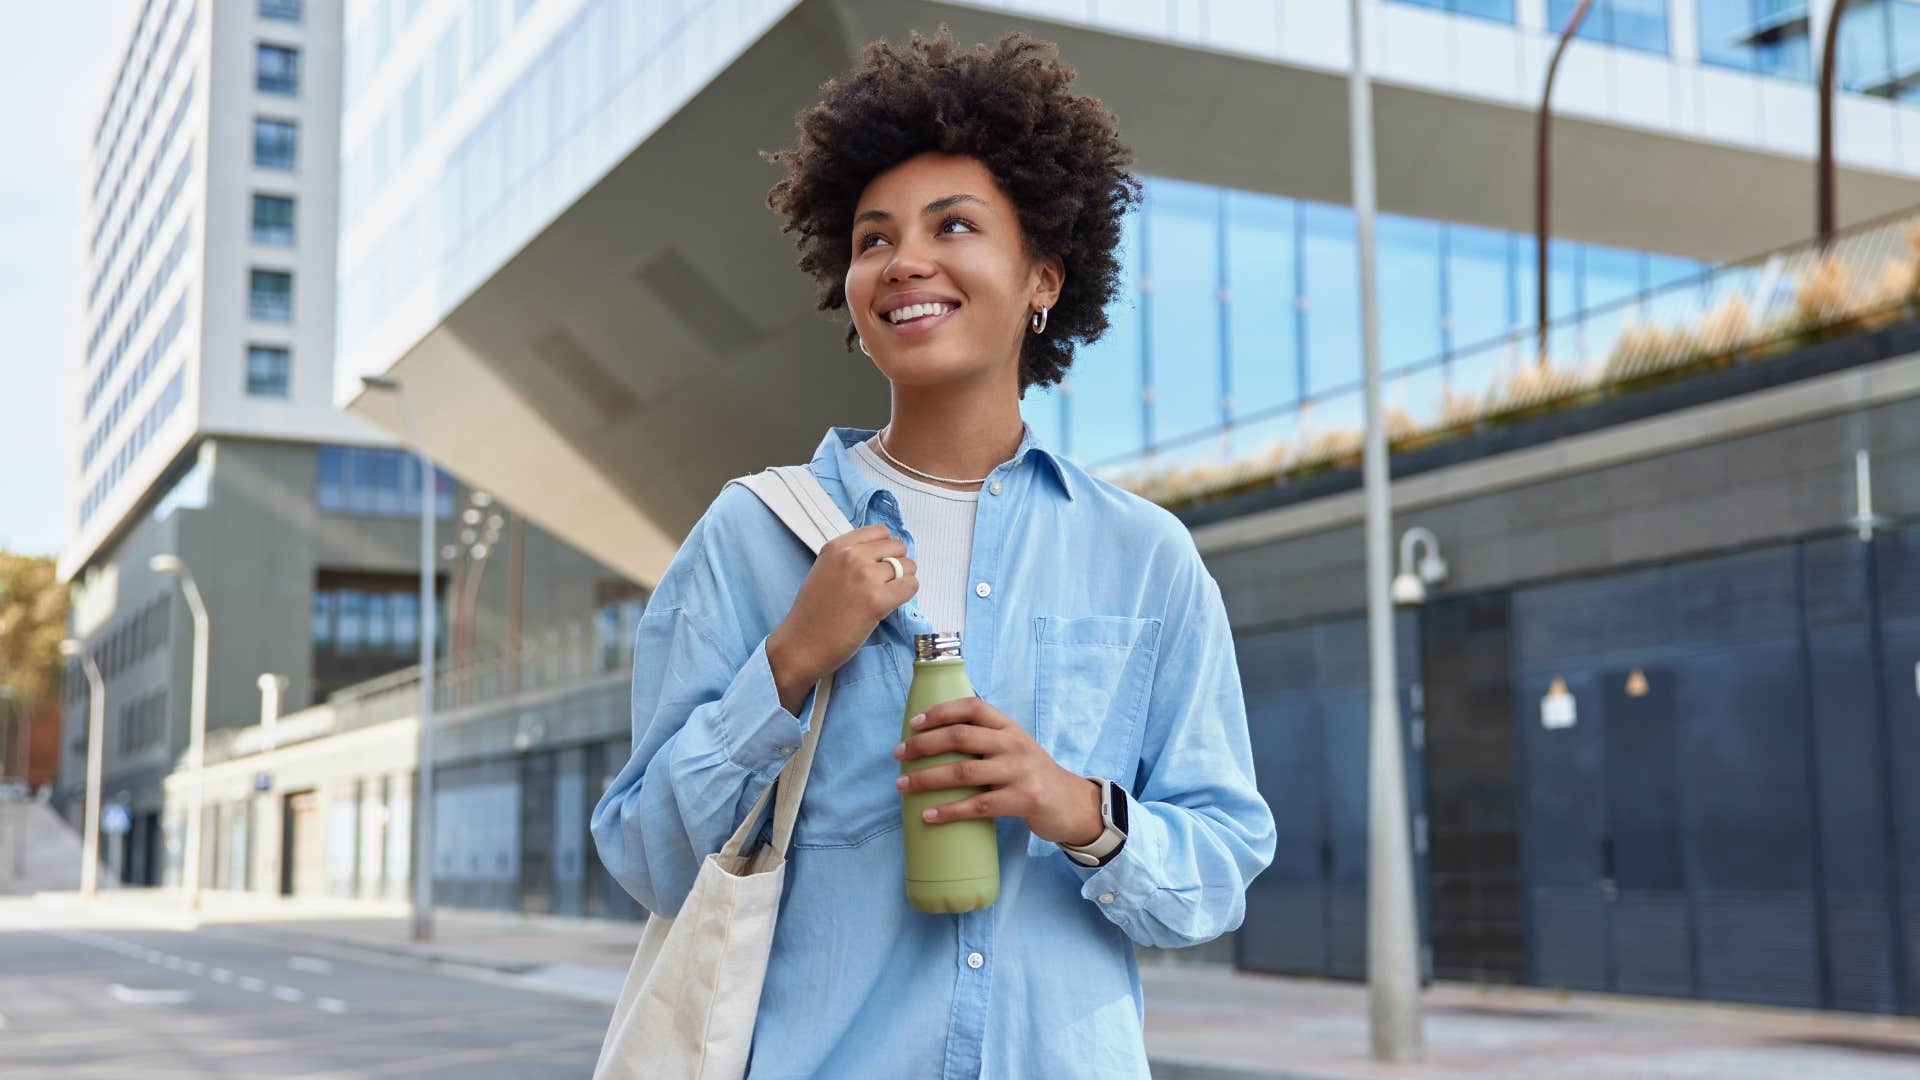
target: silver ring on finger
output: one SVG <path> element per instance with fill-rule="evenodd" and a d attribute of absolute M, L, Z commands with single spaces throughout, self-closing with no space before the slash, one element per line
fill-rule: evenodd
<path fill-rule="evenodd" d="M 889 564 L 893 571 L 893 575 L 888 581 L 895 581 L 905 576 L 905 570 L 903 565 L 899 558 L 892 556 L 885 556 L 880 560 Z"/>

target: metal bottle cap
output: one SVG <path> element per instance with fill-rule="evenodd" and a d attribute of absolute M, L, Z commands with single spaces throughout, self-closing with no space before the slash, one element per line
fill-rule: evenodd
<path fill-rule="evenodd" d="M 920 661 L 948 659 L 958 659 L 962 657 L 960 637 L 956 631 L 928 634 L 914 634 L 915 660 Z"/>

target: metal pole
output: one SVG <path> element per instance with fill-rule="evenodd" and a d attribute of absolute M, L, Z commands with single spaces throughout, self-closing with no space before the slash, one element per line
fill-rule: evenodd
<path fill-rule="evenodd" d="M 188 832 L 185 849 L 185 898 L 190 911 L 200 908 L 200 854 L 204 792 L 204 746 L 206 722 L 206 693 L 209 640 L 209 622 L 206 610 L 192 575 L 183 571 L 179 576 L 191 612 L 194 625 L 194 663 L 192 676 L 189 760 L 194 774 L 188 810 Z"/>
<path fill-rule="evenodd" d="M 415 808 L 414 902 L 409 930 L 414 941 L 431 940 L 433 891 L 432 874 L 433 806 L 433 716 L 435 689 L 435 584 L 436 471 L 402 384 L 388 377 L 364 376 L 361 382 L 369 389 L 393 392 L 420 463 L 421 533 L 420 699 L 418 729 L 418 793 Z"/>
<path fill-rule="evenodd" d="M 1836 184 L 1833 139 L 1833 105 L 1838 33 L 1846 12 L 1849 0 L 1834 0 L 1826 25 L 1819 85 L 1819 139 L 1817 173 L 1817 233 L 1822 252 L 1828 250 L 1836 225 Z"/>
<path fill-rule="evenodd" d="M 1536 241 L 1538 298 L 1536 363 L 1544 365 L 1548 359 L 1549 302 L 1549 224 L 1551 173 L 1550 143 L 1551 125 L 1551 96 L 1561 58 L 1589 11 L 1593 0 L 1580 0 L 1562 31 L 1550 60 L 1538 112 L 1536 148 Z"/>
<path fill-rule="evenodd" d="M 89 686 L 90 706 L 86 795 L 81 876 L 81 893 L 84 898 L 93 899 L 97 890 L 98 848 L 104 731 L 104 711 L 105 697 L 104 680 L 92 656 L 80 649 L 76 647 L 70 650 L 62 648 L 69 655 L 78 657 Z"/>
<path fill-rule="evenodd" d="M 1375 260 L 1375 175 L 1372 104 L 1366 57 L 1369 38 L 1365 14 L 1368 0 L 1349 0 L 1353 61 L 1349 79 L 1351 165 L 1357 242 L 1366 405 L 1364 462 L 1366 577 L 1371 697 L 1369 793 L 1369 871 L 1367 956 L 1372 1054 L 1377 1061 L 1408 1062 L 1420 1059 L 1423 1044 L 1404 764 L 1396 690 L 1394 639 L 1388 577 L 1391 572 L 1388 448 L 1382 411 Z"/>

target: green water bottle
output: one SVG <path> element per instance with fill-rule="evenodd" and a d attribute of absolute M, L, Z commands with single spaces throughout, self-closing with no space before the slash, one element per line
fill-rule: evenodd
<path fill-rule="evenodd" d="M 925 809 L 950 803 L 989 790 L 983 787 L 962 787 L 930 791 L 907 792 L 902 797 L 906 892 L 912 907 L 927 913 L 956 913 L 985 908 L 996 900 L 999 882 L 996 820 L 990 817 L 927 824 L 921 816 Z M 942 702 L 973 696 L 957 634 L 940 633 L 915 635 L 914 677 L 908 693 L 902 740 L 920 733 L 908 725 L 911 718 Z M 976 754 L 949 752 L 902 763 L 902 773 L 977 758 Z"/>

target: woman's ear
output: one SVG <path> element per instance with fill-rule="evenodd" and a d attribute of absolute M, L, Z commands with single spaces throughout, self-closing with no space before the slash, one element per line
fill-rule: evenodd
<path fill-rule="evenodd" d="M 1030 299 L 1031 308 L 1037 311 L 1041 306 L 1050 308 L 1056 305 L 1064 283 L 1064 262 L 1058 255 L 1048 255 L 1036 260 L 1034 267 L 1035 286 Z"/>

